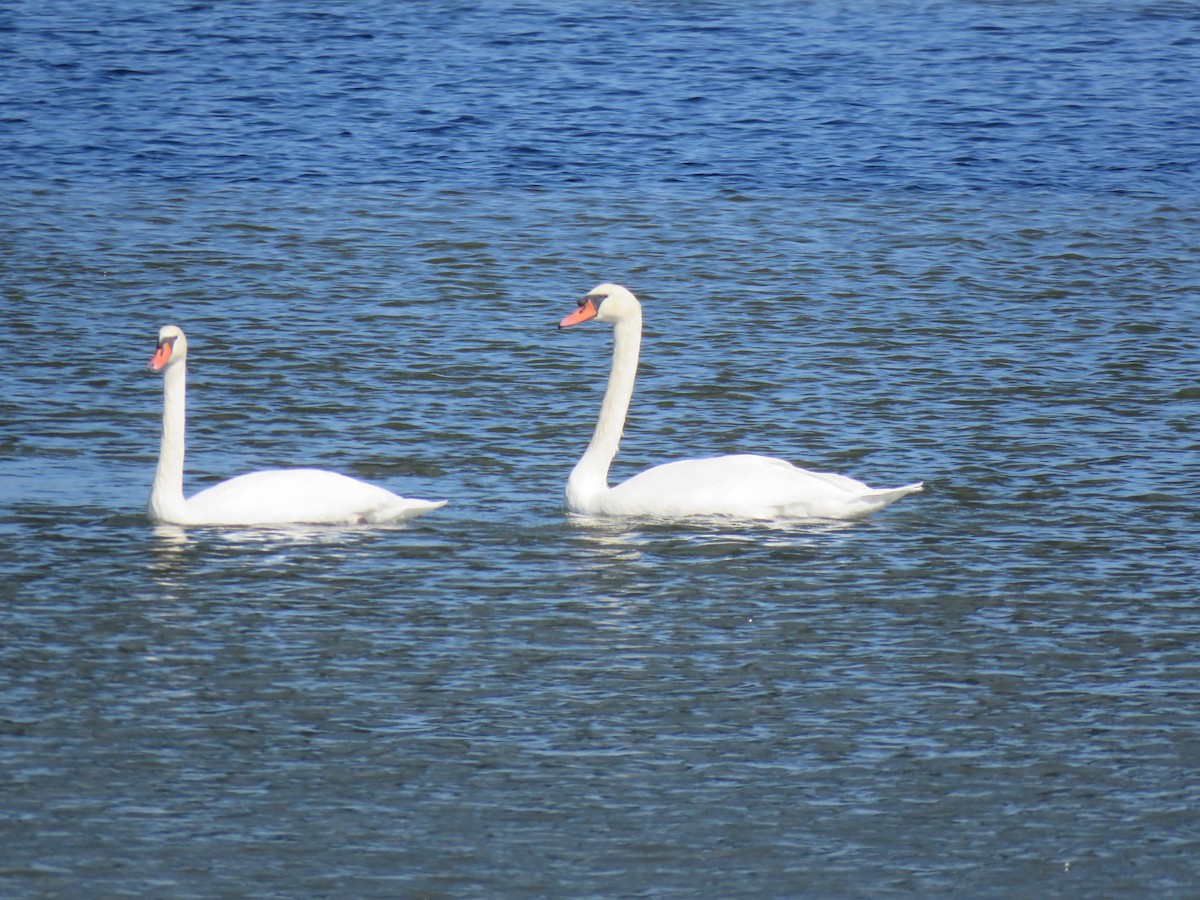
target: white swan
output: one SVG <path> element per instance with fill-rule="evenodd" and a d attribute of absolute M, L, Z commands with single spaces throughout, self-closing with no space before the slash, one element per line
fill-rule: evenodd
<path fill-rule="evenodd" d="M 614 349 L 612 367 L 593 438 L 568 479 L 564 500 L 568 512 L 588 516 L 642 516 L 668 518 L 717 515 L 748 519 L 845 519 L 866 515 L 922 487 L 921 482 L 890 489 L 875 489 L 846 476 L 805 471 L 783 460 L 755 455 L 734 455 L 680 461 L 653 467 L 612 488 L 607 485 L 609 468 L 618 448 L 634 386 L 642 331 L 642 308 L 633 294 L 620 285 L 605 283 L 594 288 L 579 303 L 579 309 L 561 321 L 560 329 L 592 319 L 614 325 Z"/>
<path fill-rule="evenodd" d="M 160 453 L 147 511 L 153 521 L 182 525 L 272 525 L 296 523 L 317 524 L 375 524 L 402 521 L 441 507 L 447 502 L 408 499 L 376 486 L 334 472 L 306 469 L 256 471 L 230 479 L 185 499 L 183 492 L 183 468 L 185 449 L 185 412 L 187 340 L 182 330 L 169 324 L 159 331 L 157 349 L 147 368 L 163 372 L 164 400 Z"/>

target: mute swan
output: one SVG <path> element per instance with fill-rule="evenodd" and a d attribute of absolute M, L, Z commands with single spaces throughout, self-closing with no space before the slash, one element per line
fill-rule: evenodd
<path fill-rule="evenodd" d="M 183 525 L 267 525 L 297 523 L 316 524 L 372 524 L 402 521 L 441 507 L 447 502 L 408 499 L 376 486 L 333 472 L 309 469 L 267 470 L 244 474 L 204 490 L 185 500 L 183 493 L 183 467 L 185 447 L 185 407 L 187 340 L 182 330 L 171 324 L 160 329 L 156 351 L 147 368 L 163 373 L 164 401 L 160 455 L 148 504 L 148 514 L 153 521 Z"/>
<path fill-rule="evenodd" d="M 845 519 L 866 515 L 922 487 L 921 482 L 891 489 L 875 489 L 846 476 L 805 471 L 783 460 L 757 455 L 735 455 L 685 460 L 655 466 L 614 487 L 608 487 L 608 471 L 618 448 L 634 386 L 642 329 L 642 308 L 632 292 L 619 285 L 606 283 L 596 287 L 580 300 L 578 310 L 560 321 L 560 329 L 593 319 L 614 325 L 614 347 L 612 367 L 593 438 L 568 479 L 564 504 L 570 513 L 588 516 L 647 516 L 667 518 L 720 515 L 746 519 Z"/>

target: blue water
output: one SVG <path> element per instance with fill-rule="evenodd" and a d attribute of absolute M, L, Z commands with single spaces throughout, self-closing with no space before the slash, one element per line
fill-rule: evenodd
<path fill-rule="evenodd" d="M 78 4 L 50 1 L 3 14 L 4 162 L 7 178 L 213 183 L 490 189 L 576 186 L 611 190 L 686 185 L 718 193 L 754 189 L 849 191 L 1029 189 L 1171 193 L 1191 184 L 1198 147 L 1196 9 L 1192 3 L 787 3 L 344 4 L 335 9 L 295 3 Z"/>
<path fill-rule="evenodd" d="M 367 896 L 1194 896 L 1200 888 L 1197 503 L 1190 487 L 1200 472 L 1200 11 L 1193 3 L 854 3 L 38 3 L 0 9 L 0 796 L 0 888 L 6 896 L 310 895 Z M 787 527 L 570 522 L 561 511 L 562 488 L 594 425 L 611 345 L 606 326 L 554 327 L 589 287 L 609 279 L 629 284 L 645 305 L 647 339 L 615 479 L 676 457 L 758 451 L 886 486 L 924 479 L 928 489 L 859 524 Z M 144 370 L 159 326 L 170 321 L 190 336 L 188 491 L 267 466 L 320 465 L 450 505 L 401 529 L 156 529 L 142 513 L 156 461 L 161 384 Z"/>

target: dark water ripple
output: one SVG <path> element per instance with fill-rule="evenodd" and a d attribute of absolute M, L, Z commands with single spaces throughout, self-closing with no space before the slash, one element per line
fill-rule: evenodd
<path fill-rule="evenodd" d="M 134 4 L 119 1 L 0 10 L 0 619 L 0 762 L 5 804 L 0 881 L 6 895 L 705 895 L 1191 896 L 1197 889 L 1197 507 L 1190 488 L 1200 467 L 1196 9 L 1185 3 L 506 4 Z M 681 455 L 760 451 L 887 485 L 923 477 L 929 489 L 865 523 L 790 528 L 570 522 L 560 512 L 562 484 L 592 428 L 610 345 L 603 328 L 555 331 L 581 291 L 606 278 L 628 282 L 647 307 L 644 361 L 616 476 Z M 321 465 L 451 504 L 406 529 L 155 530 L 141 516 L 155 458 L 161 386 L 142 369 L 164 321 L 183 324 L 191 340 L 188 488 L 262 466 Z"/>
<path fill-rule="evenodd" d="M 317 13 L 303 4 L 165 4 L 149 12 L 142 5 L 112 1 L 101 16 L 58 1 L 5 16 L 4 108 L 11 130 L 0 151 L 24 175 L 101 173 L 117 177 L 428 185 L 694 183 L 723 187 L 838 187 L 882 182 L 911 189 L 981 187 L 1128 189 L 1131 181 L 1163 190 L 1195 170 L 1198 114 L 1179 98 L 1196 95 L 1196 11 L 1187 3 L 1126 5 L 950 3 L 806 5 L 785 11 L 770 3 L 710 4 L 700 7 L 583 3 L 551 9 L 541 4 L 429 4 L 416 9 L 371 1 Z"/>

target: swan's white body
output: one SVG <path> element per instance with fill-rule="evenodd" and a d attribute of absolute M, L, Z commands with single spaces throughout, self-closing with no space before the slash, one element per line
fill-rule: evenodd
<path fill-rule="evenodd" d="M 186 364 L 187 344 L 183 332 L 175 326 L 166 326 L 160 331 L 158 349 L 148 367 L 164 374 L 164 402 L 160 453 L 147 511 L 153 521 L 182 525 L 250 526 L 292 524 L 381 524 L 406 520 L 443 506 L 447 502 L 404 498 L 385 489 L 333 472 L 310 469 L 266 470 L 241 475 L 185 498 L 183 491 L 183 468 L 185 449 Z"/>
<path fill-rule="evenodd" d="M 617 452 L 634 386 L 642 331 L 641 306 L 631 292 L 616 284 L 601 284 L 580 301 L 580 309 L 560 322 L 560 329 L 592 318 L 614 325 L 614 352 L 611 372 L 593 439 L 570 475 L 565 492 L 565 509 L 577 515 L 673 518 L 720 516 L 761 520 L 786 519 L 849 519 L 869 514 L 922 487 L 921 482 L 890 489 L 875 489 L 847 476 L 807 471 L 780 459 L 755 455 L 735 455 L 677 461 L 651 468 L 612 488 L 607 482 L 610 465 Z"/>

